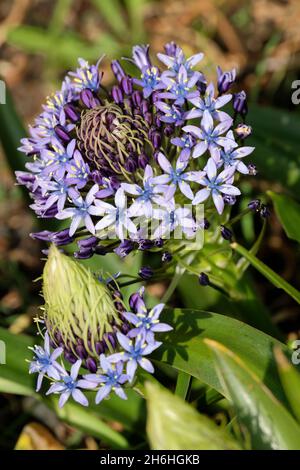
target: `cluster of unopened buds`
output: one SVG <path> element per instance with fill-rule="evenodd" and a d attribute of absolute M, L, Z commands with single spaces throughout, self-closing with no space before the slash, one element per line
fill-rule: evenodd
<path fill-rule="evenodd" d="M 55 248 L 77 242 L 78 248 L 73 257 L 82 259 L 113 252 L 123 257 L 136 250 L 162 251 L 162 261 L 168 263 L 179 249 L 171 240 L 193 240 L 198 232 L 209 228 L 212 220 L 221 223 L 225 206 L 233 206 L 241 193 L 237 185 L 240 174 L 256 175 L 254 164 L 245 165 L 243 159 L 252 153 L 255 148 L 244 145 L 244 141 L 251 133 L 251 128 L 245 122 L 247 103 L 245 92 L 228 93 L 236 79 L 235 70 L 224 72 L 217 67 L 217 84 L 209 83 L 202 72 L 195 70 L 203 57 L 202 53 L 186 58 L 181 48 L 173 43 L 165 44 L 165 52 L 157 54 L 158 62 L 152 63 L 148 46 L 135 46 L 131 57 L 122 64 L 115 59 L 110 65 L 117 82 L 109 91 L 102 83 L 101 60 L 94 66 L 80 58 L 78 70 L 67 74 L 60 90 L 48 99 L 41 114 L 30 129 L 30 137 L 22 139 L 21 149 L 30 159 L 24 172 L 17 172 L 17 182 L 27 187 L 33 200 L 31 207 L 39 217 L 63 220 L 64 228 L 54 232 L 46 230 L 31 235 L 51 244 L 44 272 L 43 296 L 45 300 L 44 317 L 38 321 L 45 345 L 33 347 L 34 358 L 30 365 L 30 373 L 38 373 L 37 391 L 41 388 L 44 375 L 53 382 L 46 394 L 60 394 L 59 403 L 62 407 L 70 397 L 85 406 L 88 402 L 83 390 L 96 390 L 96 404 L 113 392 L 125 400 L 124 385 L 133 383 L 138 366 L 153 374 L 153 367 L 147 356 L 161 345 L 154 334 L 171 330 L 171 326 L 158 320 L 164 306 L 160 303 L 149 311 L 145 306 L 143 289 L 132 295 L 129 300 L 130 310 L 126 309 L 115 276 L 106 280 L 98 279 L 82 265 Z M 139 272 L 140 279 L 147 280 L 153 276 L 153 268 L 145 266 Z M 228 241 L 233 233 L 222 225 L 220 234 Z M 137 68 L 135 77 L 126 72 L 129 60 Z M 209 285 L 208 275 L 200 273 L 199 283 Z M 248 210 L 262 211 L 260 204 L 253 207 Z"/>
<path fill-rule="evenodd" d="M 246 94 L 242 91 L 233 95 L 227 92 L 236 80 L 236 71 L 224 72 L 217 68 L 217 86 L 207 81 L 203 73 L 194 69 L 203 57 L 202 53 L 186 58 L 181 48 L 172 42 L 165 46 L 165 52 L 157 55 L 165 70 L 151 62 L 148 46 L 134 46 L 131 62 L 136 66 L 137 76 L 132 78 L 126 71 L 126 60 L 123 67 L 116 59 L 110 65 L 118 83 L 108 91 L 102 84 L 102 74 L 99 69 L 100 61 L 95 65 L 89 65 L 85 60 L 79 59 L 79 68 L 65 77 L 61 89 L 48 99 L 43 111 L 30 129 L 30 137 L 23 139 L 20 149 L 32 159 L 26 165 L 28 172 L 17 172 L 18 183 L 27 186 L 34 201 L 32 207 L 38 216 L 71 221 L 66 229 L 57 232 L 43 231 L 32 236 L 61 246 L 76 240 L 79 248 L 74 255 L 79 258 L 88 258 L 95 253 L 104 254 L 113 250 L 124 256 L 137 246 L 151 248 L 180 229 L 184 237 L 192 238 L 198 230 L 205 228 L 205 220 L 196 216 L 192 210 L 205 203 L 205 212 L 211 215 L 222 214 L 225 204 L 233 205 L 241 192 L 235 183 L 239 174 L 256 174 L 255 165 L 245 165 L 243 159 L 254 151 L 253 147 L 241 145 L 252 129 L 243 122 L 247 112 Z M 221 108 L 231 102 L 233 109 L 233 118 Z M 122 244 L 120 249 L 108 240 L 119 240 Z M 150 220 L 152 225 L 150 231 L 144 227 Z"/>
<path fill-rule="evenodd" d="M 113 392 L 121 398 L 127 399 L 123 387 L 133 383 L 138 367 L 150 373 L 154 373 L 154 367 L 147 357 L 162 344 L 154 335 L 172 330 L 171 326 L 160 321 L 159 317 L 165 305 L 161 303 L 148 310 L 145 304 L 143 287 L 129 297 L 130 311 L 127 311 L 114 277 L 105 280 L 96 278 L 89 270 L 60 252 L 52 245 L 43 275 L 44 316 L 38 320 L 40 332 L 44 337 L 44 346 L 37 345 L 32 348 L 34 356 L 30 364 L 30 373 L 38 373 L 38 378 L 36 391 L 40 390 L 44 376 L 52 382 L 46 394 L 60 394 L 59 406 L 63 406 L 70 397 L 84 406 L 88 406 L 88 401 L 81 389 L 96 390 L 96 405 Z M 65 366 L 71 366 L 69 372 Z"/>

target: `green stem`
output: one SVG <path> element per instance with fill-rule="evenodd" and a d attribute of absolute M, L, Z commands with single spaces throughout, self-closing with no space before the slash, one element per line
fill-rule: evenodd
<path fill-rule="evenodd" d="M 189 391 L 191 380 L 191 376 L 183 371 L 179 371 L 178 374 L 175 391 L 175 395 L 179 396 L 180 397 L 184 400 L 186 400 Z"/>
<path fill-rule="evenodd" d="M 171 297 L 175 290 L 181 278 L 183 273 L 182 270 L 181 270 L 174 274 L 171 282 L 163 296 L 161 301 L 163 302 L 161 303 L 167 303 Z"/>
<path fill-rule="evenodd" d="M 252 211 L 250 208 L 246 208 L 238 214 L 238 215 L 233 218 L 229 220 L 228 219 L 227 225 L 232 225 L 239 221 L 240 219 Z"/>

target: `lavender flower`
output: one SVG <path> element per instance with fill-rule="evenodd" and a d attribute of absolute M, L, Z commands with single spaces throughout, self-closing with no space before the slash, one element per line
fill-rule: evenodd
<path fill-rule="evenodd" d="M 179 69 L 178 74 L 176 78 L 171 77 L 166 73 L 161 76 L 161 80 L 163 85 L 168 91 L 160 93 L 159 96 L 160 99 L 170 99 L 175 100 L 174 103 L 176 105 L 182 106 L 186 100 L 190 101 L 195 98 L 199 95 L 199 90 L 192 90 L 199 79 L 201 73 L 197 72 L 193 72 L 189 78 L 186 68 L 182 65 Z"/>
<path fill-rule="evenodd" d="M 80 389 L 81 388 L 92 388 L 90 384 L 83 380 L 77 379 L 77 378 L 82 362 L 81 360 L 78 360 L 72 365 L 70 375 L 65 371 L 61 376 L 61 380 L 52 384 L 46 394 L 47 395 L 54 393 L 55 394 L 60 394 L 59 403 L 59 407 L 63 407 L 68 400 L 71 396 L 75 401 L 84 406 L 88 406 L 88 401 L 87 399 Z"/>
<path fill-rule="evenodd" d="M 185 134 L 181 137 L 175 137 L 171 139 L 172 144 L 178 146 L 176 147 L 182 148 L 182 150 L 179 156 L 180 161 L 187 161 L 191 155 L 191 151 L 195 144 L 195 138 L 191 135 L 193 134 Z"/>
<path fill-rule="evenodd" d="M 219 93 L 222 94 L 227 93 L 227 92 L 230 88 L 234 82 L 236 78 L 236 70 L 234 69 L 230 70 L 232 71 L 223 72 L 220 66 L 217 67 L 218 88 Z"/>
<path fill-rule="evenodd" d="M 75 207 L 67 208 L 61 211 L 57 214 L 57 218 L 62 220 L 68 218 L 72 218 L 72 220 L 69 231 L 70 236 L 74 235 L 74 234 L 82 222 L 83 222 L 88 231 L 95 235 L 95 227 L 92 220 L 91 215 L 103 215 L 103 209 L 98 206 L 94 206 L 95 199 L 95 195 L 99 189 L 98 185 L 94 185 L 89 191 L 86 196 L 85 201 L 81 196 L 77 197 L 74 197 L 72 201 Z"/>
<path fill-rule="evenodd" d="M 122 187 L 127 193 L 132 195 L 137 196 L 130 208 L 129 214 L 138 215 L 140 216 L 145 215 L 146 218 L 150 218 L 152 214 L 152 203 L 159 201 L 158 194 L 164 192 L 167 188 L 166 186 L 160 185 L 156 183 L 156 180 L 153 176 L 153 170 L 150 165 L 147 165 L 144 172 L 143 183 L 143 188 L 135 184 L 122 183 Z"/>
<path fill-rule="evenodd" d="M 195 227 L 195 222 L 192 216 L 191 212 L 188 208 L 176 207 L 175 201 L 172 198 L 168 203 L 168 205 L 164 208 L 158 209 L 154 209 L 153 214 L 154 219 L 161 221 L 157 228 L 155 229 L 154 234 L 154 238 L 168 238 L 173 231 L 178 228 L 184 233 L 188 233 L 189 230 L 193 230 Z"/>
<path fill-rule="evenodd" d="M 101 82 L 102 74 L 99 73 L 99 65 L 102 59 L 102 56 L 98 61 L 96 65 L 91 65 L 85 60 L 80 58 L 78 60 L 80 67 L 77 68 L 76 72 L 70 72 L 69 75 L 73 78 L 73 82 L 75 90 L 78 91 L 89 89 L 94 91 L 98 90 Z"/>
<path fill-rule="evenodd" d="M 156 108 L 164 113 L 165 114 L 161 116 L 160 115 L 159 120 L 168 124 L 173 124 L 176 126 L 181 126 L 186 118 L 186 112 L 184 111 L 179 107 L 173 104 L 171 105 L 163 101 L 157 101 L 155 104 Z"/>
<path fill-rule="evenodd" d="M 131 323 L 136 327 L 128 332 L 128 337 L 133 338 L 138 336 L 145 337 L 146 342 L 149 344 L 154 344 L 155 342 L 154 334 L 158 332 L 164 332 L 171 331 L 173 328 L 169 325 L 159 322 L 159 317 L 165 305 L 163 304 L 159 304 L 154 307 L 148 312 L 145 304 L 141 302 L 139 306 L 136 314 L 129 312 L 124 312 L 124 317 Z"/>
<path fill-rule="evenodd" d="M 191 190 L 190 186 L 186 181 L 192 182 L 199 181 L 206 172 L 196 171 L 192 171 L 184 173 L 184 171 L 188 165 L 188 161 L 182 161 L 180 158 L 177 160 L 175 170 L 172 166 L 166 157 L 161 153 L 159 153 L 157 158 L 161 168 L 164 170 L 165 174 L 159 176 L 154 178 L 154 183 L 158 184 L 158 185 L 170 183 L 167 192 L 165 193 L 165 197 L 167 200 L 173 197 L 176 191 L 178 185 L 180 190 L 187 198 L 192 200 L 194 197 L 193 191 Z"/>
<path fill-rule="evenodd" d="M 123 362 L 119 362 L 115 364 L 109 363 L 109 356 L 107 359 L 104 354 L 100 354 L 100 359 L 101 373 L 97 374 L 87 374 L 83 376 L 83 380 L 80 382 L 86 384 L 87 388 L 95 388 L 101 385 L 101 386 L 96 395 L 95 401 L 97 405 L 112 392 L 112 391 L 123 400 L 125 400 L 128 398 L 123 390 L 122 385 L 128 381 L 128 376 L 122 372 L 124 367 Z"/>
<path fill-rule="evenodd" d="M 90 171 L 88 163 L 85 163 L 79 151 L 75 149 L 72 162 L 68 163 L 66 169 L 67 167 L 68 172 L 67 176 L 67 180 L 69 184 L 75 184 L 78 189 L 82 189 L 86 184 L 88 180 Z"/>
<path fill-rule="evenodd" d="M 205 110 L 201 121 L 201 126 L 200 128 L 193 125 L 190 125 L 183 127 L 184 132 L 191 133 L 195 137 L 199 139 L 199 142 L 195 145 L 192 156 L 193 158 L 197 158 L 203 155 L 209 149 L 211 156 L 215 157 L 219 147 L 230 143 L 228 137 L 222 137 L 222 135 L 230 128 L 232 124 L 232 120 L 226 120 L 218 124 L 214 129 L 214 124 L 213 119 L 209 111 Z M 238 146 L 232 141 L 232 146 Z"/>
<path fill-rule="evenodd" d="M 38 377 L 36 389 L 37 393 L 40 389 L 42 384 L 43 378 L 46 375 L 51 378 L 58 380 L 60 379 L 60 375 L 63 370 L 61 365 L 55 360 L 63 353 L 63 348 L 56 348 L 51 354 L 50 349 L 50 342 L 48 333 L 46 332 L 44 339 L 44 349 L 40 346 L 34 346 L 33 348 L 29 348 L 34 352 L 34 357 L 30 365 L 29 374 L 38 373 Z"/>
<path fill-rule="evenodd" d="M 174 44 L 172 48 L 171 54 L 165 55 L 167 54 L 158 53 L 157 55 L 160 61 L 164 63 L 168 68 L 168 72 L 169 76 L 176 76 L 178 73 L 181 67 L 184 67 L 188 75 L 193 74 L 193 69 L 202 59 L 204 55 L 203 53 L 199 53 L 192 56 L 186 59 L 182 49 Z"/>
<path fill-rule="evenodd" d="M 51 144 L 52 149 L 46 149 L 46 148 L 41 151 L 41 155 L 42 159 L 46 161 L 46 165 L 42 172 L 42 174 L 48 175 L 53 174 L 59 181 L 63 178 L 67 170 L 68 165 L 69 161 L 73 158 L 74 150 L 75 150 L 76 140 L 74 139 L 70 141 L 66 148 L 62 145 L 60 141 L 55 137 Z"/>
<path fill-rule="evenodd" d="M 194 205 L 198 204 L 204 201 L 211 195 L 216 208 L 219 214 L 222 214 L 224 207 L 224 202 L 222 194 L 231 195 L 235 196 L 240 195 L 240 190 L 231 184 L 227 182 L 232 179 L 235 168 L 231 167 L 223 171 L 217 176 L 217 167 L 213 159 L 209 158 L 207 165 L 207 177 L 203 177 L 199 183 L 206 187 L 198 191 L 192 203 Z"/>
<path fill-rule="evenodd" d="M 143 71 L 140 79 L 134 79 L 134 83 L 137 85 L 141 86 L 143 89 L 143 95 L 145 99 L 149 97 L 153 92 L 154 91 L 159 89 L 163 87 L 163 86 L 160 81 L 160 73 L 158 68 L 154 66 L 151 67 L 143 69 Z"/>
<path fill-rule="evenodd" d="M 197 107 L 186 113 L 186 119 L 193 119 L 198 117 L 202 117 L 205 110 L 211 114 L 212 118 L 221 122 L 224 121 L 229 120 L 231 126 L 232 122 L 231 117 L 226 113 L 219 110 L 224 106 L 231 100 L 232 96 L 231 94 L 222 95 L 215 99 L 215 91 L 213 83 L 210 83 L 207 87 L 203 98 L 199 97 L 193 98 L 189 100 L 195 107 Z"/>
<path fill-rule="evenodd" d="M 130 339 L 121 333 L 117 333 L 117 337 L 120 344 L 124 351 L 117 353 L 113 354 L 109 357 L 109 361 L 113 363 L 117 363 L 120 361 L 127 362 L 126 373 L 129 379 L 129 382 L 132 382 L 138 365 L 148 372 L 153 374 L 154 369 L 152 364 L 145 356 L 150 354 L 163 343 L 155 341 L 152 345 L 147 345 L 144 338 L 141 336 L 137 336 L 134 341 Z"/>
<path fill-rule="evenodd" d="M 111 204 L 98 200 L 95 201 L 97 208 L 101 213 L 105 214 L 103 218 L 96 224 L 96 230 L 99 231 L 107 227 L 114 226 L 114 230 L 118 238 L 123 241 L 125 236 L 124 229 L 134 234 L 137 230 L 135 224 L 131 221 L 130 216 L 127 210 L 126 205 L 126 197 L 123 188 L 119 188 L 115 195 L 115 207 Z"/>
<path fill-rule="evenodd" d="M 230 139 L 228 144 L 225 144 L 225 147 L 222 149 L 220 149 L 220 158 L 219 163 L 224 166 L 225 169 L 230 167 L 234 167 L 237 171 L 243 174 L 249 174 L 249 168 L 239 159 L 244 158 L 250 154 L 254 151 L 254 147 L 245 147 L 247 146 L 236 148 L 235 145 L 231 143 L 234 142 L 234 137 L 232 131 L 227 132 L 227 137 Z"/>

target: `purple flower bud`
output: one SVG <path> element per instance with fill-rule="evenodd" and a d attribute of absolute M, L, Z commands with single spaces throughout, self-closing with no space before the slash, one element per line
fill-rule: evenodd
<path fill-rule="evenodd" d="M 144 114 L 144 118 L 145 120 L 148 124 L 152 124 L 153 116 L 151 112 L 148 112 Z"/>
<path fill-rule="evenodd" d="M 86 108 L 91 109 L 95 107 L 100 104 L 100 103 L 99 99 L 95 97 L 90 89 L 83 89 L 80 94 L 80 98 L 82 102 Z"/>
<path fill-rule="evenodd" d="M 74 105 L 70 104 L 66 104 L 64 107 L 64 111 L 67 117 L 73 122 L 77 122 L 80 117 L 80 116 L 76 109 Z"/>
<path fill-rule="evenodd" d="M 133 242 L 130 240 L 124 240 L 124 241 L 120 243 L 118 247 L 115 249 L 114 250 L 115 253 L 122 258 L 127 256 L 134 248 L 134 242 Z"/>
<path fill-rule="evenodd" d="M 68 244 L 73 242 L 74 240 L 74 238 L 69 236 L 69 228 L 60 231 L 54 232 L 53 233 L 51 238 L 51 242 L 52 242 L 57 246 L 67 245 Z"/>
<path fill-rule="evenodd" d="M 144 305 L 144 303 L 143 296 L 139 293 L 141 292 L 136 292 L 131 295 L 129 299 L 129 305 L 132 311 L 135 312 L 139 311 L 141 307 L 145 306 Z"/>
<path fill-rule="evenodd" d="M 120 83 L 122 79 L 125 75 L 125 73 L 123 69 L 118 60 L 113 60 L 111 63 L 111 67 L 112 71 L 114 74 L 118 82 Z"/>
<path fill-rule="evenodd" d="M 221 225 L 221 235 L 225 240 L 230 241 L 231 241 L 231 240 L 233 236 L 233 235 L 232 231 L 223 225 Z"/>
<path fill-rule="evenodd" d="M 87 352 L 83 345 L 81 344 L 80 344 L 75 347 L 75 350 L 80 359 L 86 359 L 88 356 Z"/>
<path fill-rule="evenodd" d="M 231 195 L 224 195 L 223 198 L 225 204 L 232 206 L 236 203 L 236 197 Z"/>
<path fill-rule="evenodd" d="M 103 335 L 107 337 L 105 338 L 107 345 L 108 343 L 109 342 L 115 350 L 116 346 L 116 339 L 114 334 L 112 333 L 108 333 L 105 335 Z"/>
<path fill-rule="evenodd" d="M 203 80 L 199 80 L 196 86 L 201 95 L 205 94 L 207 87 L 207 83 L 205 79 L 205 77 Z"/>
<path fill-rule="evenodd" d="M 142 279 L 146 280 L 150 279 L 153 275 L 154 274 L 153 270 L 149 267 L 147 266 L 143 266 L 139 271 L 139 275 Z"/>
<path fill-rule="evenodd" d="M 173 135 L 174 131 L 174 127 L 171 125 L 166 125 L 164 129 L 164 135 L 167 137 L 169 137 Z"/>
<path fill-rule="evenodd" d="M 210 221 L 209 223 L 208 219 L 204 218 L 200 223 L 200 227 L 205 230 L 209 229 L 210 225 Z"/>
<path fill-rule="evenodd" d="M 79 248 L 93 248 L 98 245 L 99 240 L 97 237 L 91 236 L 92 237 L 85 238 L 77 241 Z"/>
<path fill-rule="evenodd" d="M 164 47 L 166 54 L 172 57 L 175 57 L 178 49 L 178 47 L 174 41 L 172 41 L 170 42 L 165 44 Z"/>
<path fill-rule="evenodd" d="M 128 76 L 124 76 L 121 81 L 121 86 L 123 90 L 126 95 L 131 95 L 133 90 L 132 82 L 132 78 Z"/>
<path fill-rule="evenodd" d="M 121 326 L 121 330 L 123 334 L 127 335 L 127 334 L 130 330 L 131 329 L 129 325 L 125 323 Z"/>
<path fill-rule="evenodd" d="M 227 92 L 230 88 L 234 82 L 236 78 L 236 71 L 237 70 L 233 69 L 230 71 L 224 72 L 223 73 L 221 68 L 217 66 L 218 82 L 218 90 L 220 94 L 223 94 Z"/>
<path fill-rule="evenodd" d="M 171 253 L 167 252 L 165 252 L 162 254 L 162 258 L 161 258 L 163 263 L 167 263 L 171 261 L 172 260 L 172 256 Z"/>
<path fill-rule="evenodd" d="M 77 360 L 77 358 L 72 352 L 68 351 L 64 351 L 64 356 L 66 360 L 72 364 L 74 364 Z"/>
<path fill-rule="evenodd" d="M 260 209 L 261 205 L 261 201 L 258 199 L 257 199 L 250 201 L 248 204 L 248 208 L 252 210 L 254 212 L 258 212 Z"/>
<path fill-rule="evenodd" d="M 99 355 L 104 352 L 104 348 L 102 342 L 103 341 L 97 341 L 95 344 L 95 348 L 98 355 Z"/>
<path fill-rule="evenodd" d="M 126 161 L 124 166 L 127 172 L 132 173 L 134 173 L 136 171 L 137 167 L 137 163 L 134 158 L 130 157 L 126 159 Z"/>
<path fill-rule="evenodd" d="M 260 213 L 261 217 L 264 218 L 268 218 L 271 214 L 270 210 L 267 205 L 263 204 L 261 204 Z"/>
<path fill-rule="evenodd" d="M 151 63 L 149 57 L 149 45 L 138 45 L 133 47 L 133 51 L 132 56 L 133 54 L 133 60 L 136 65 L 141 71 L 146 68 L 151 67 Z"/>
<path fill-rule="evenodd" d="M 242 140 L 245 139 L 252 134 L 252 130 L 251 126 L 247 125 L 243 123 L 240 123 L 235 130 L 236 133 L 238 137 L 240 137 Z"/>
<path fill-rule="evenodd" d="M 115 176 L 111 176 L 109 179 L 111 187 L 114 191 L 117 191 L 119 189 L 120 185 L 120 183 L 117 177 Z"/>
<path fill-rule="evenodd" d="M 49 242 L 51 242 L 51 238 L 53 234 L 53 232 L 46 230 L 45 230 L 38 232 L 30 233 L 30 237 L 34 239 Z"/>
<path fill-rule="evenodd" d="M 88 370 L 92 373 L 96 373 L 97 371 L 97 366 L 96 362 L 93 358 L 89 357 L 86 361 L 86 366 Z"/>
<path fill-rule="evenodd" d="M 250 164 L 248 165 L 249 175 L 254 176 L 256 176 L 258 172 L 257 173 L 257 169 L 255 165 L 254 164 Z"/>
<path fill-rule="evenodd" d="M 89 177 L 93 182 L 99 184 L 97 185 L 101 185 L 103 184 L 103 180 L 101 174 L 99 170 L 93 170 L 89 175 Z"/>
<path fill-rule="evenodd" d="M 144 115 L 149 112 L 149 105 L 148 101 L 144 100 L 143 100 L 141 104 L 141 110 L 143 115 Z"/>
<path fill-rule="evenodd" d="M 133 105 L 138 108 L 140 108 L 143 98 L 141 92 L 140 92 L 136 90 L 132 93 L 131 99 L 132 98 Z"/>
<path fill-rule="evenodd" d="M 163 239 L 159 238 L 154 241 L 154 245 L 159 248 L 163 247 L 164 243 Z"/>
<path fill-rule="evenodd" d="M 15 173 L 17 181 L 18 184 L 23 185 L 30 191 L 32 190 L 34 182 L 36 177 L 31 173 L 29 173 L 21 171 L 16 171 Z"/>
<path fill-rule="evenodd" d="M 245 92 L 245 91 L 242 90 L 242 91 L 233 95 L 233 108 L 235 112 L 242 115 L 242 116 L 246 116 L 246 115 L 248 111 L 247 100 L 247 96 Z"/>
<path fill-rule="evenodd" d="M 77 259 L 88 259 L 92 257 L 94 253 L 94 249 L 89 247 L 85 248 L 80 248 L 80 250 L 76 252 L 74 252 L 74 257 Z"/>
<path fill-rule="evenodd" d="M 118 86 L 116 85 L 112 87 L 112 91 L 111 92 L 112 98 L 116 104 L 119 104 L 123 102 L 123 94 L 121 88 Z"/>
<path fill-rule="evenodd" d="M 142 251 L 144 251 L 152 248 L 154 243 L 153 242 L 152 240 L 142 239 L 138 241 L 138 249 Z"/>
<path fill-rule="evenodd" d="M 56 135 L 63 141 L 65 142 L 69 142 L 71 139 L 67 132 L 62 125 L 57 125 L 54 130 L 55 130 Z"/>
<path fill-rule="evenodd" d="M 145 169 L 147 165 L 149 162 L 149 158 L 143 151 L 138 157 L 138 165 L 141 169 Z"/>
<path fill-rule="evenodd" d="M 208 286 L 210 283 L 209 278 L 206 273 L 202 272 L 201 272 L 198 279 L 200 285 L 204 286 Z"/>
<path fill-rule="evenodd" d="M 156 113 L 154 116 L 154 124 L 157 129 L 160 129 L 162 126 L 162 120 L 161 122 L 162 113 Z"/>
<path fill-rule="evenodd" d="M 155 131 L 156 132 L 152 132 L 151 135 L 150 139 L 153 145 L 154 149 L 158 149 L 161 145 L 162 137 L 161 139 L 161 134 L 159 132 Z"/>

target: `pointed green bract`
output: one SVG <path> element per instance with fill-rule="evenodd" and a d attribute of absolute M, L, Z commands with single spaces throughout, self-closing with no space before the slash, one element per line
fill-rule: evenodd
<path fill-rule="evenodd" d="M 190 405 L 160 386 L 150 382 L 146 382 L 146 394 L 148 411 L 147 422 L 147 432 L 152 450 L 237 450 L 240 448 L 236 441 L 227 432 L 216 425 L 211 419 L 199 413 Z"/>
<path fill-rule="evenodd" d="M 60 333 L 64 341 L 68 341 L 69 346 L 76 342 L 77 338 L 81 338 L 87 351 L 92 355 L 98 355 L 95 349 L 95 343 L 103 338 L 104 333 L 112 332 L 112 324 L 118 325 L 121 323 L 110 292 L 106 286 L 95 278 L 91 271 L 78 262 L 61 253 L 53 244 L 49 251 L 49 256 L 44 268 L 43 277 L 43 295 L 45 302 L 45 320 L 50 334 L 54 339 L 56 331 Z"/>

